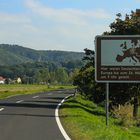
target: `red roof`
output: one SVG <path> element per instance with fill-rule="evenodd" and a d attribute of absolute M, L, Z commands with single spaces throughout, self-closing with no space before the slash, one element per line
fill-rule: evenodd
<path fill-rule="evenodd" d="M 1 75 L 0 77 L 0 81 L 6 80 L 5 79 L 5 77 L 4 79 Z"/>

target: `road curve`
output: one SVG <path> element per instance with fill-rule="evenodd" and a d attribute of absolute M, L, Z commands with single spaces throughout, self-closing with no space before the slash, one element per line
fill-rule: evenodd
<path fill-rule="evenodd" d="M 9 98 L 2 100 L 0 100 L 0 140 L 63 140 L 65 139 L 61 133 L 56 122 L 55 117 L 55 110 L 57 106 L 61 101 L 63 99 L 67 96 L 74 93 L 74 90 L 70 89 L 72 90 L 60 90 L 43 93 L 39 93 L 30 95 L 22 95 Z"/>

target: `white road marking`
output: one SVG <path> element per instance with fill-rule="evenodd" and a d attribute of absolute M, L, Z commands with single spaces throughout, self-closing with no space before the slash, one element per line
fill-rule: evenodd
<path fill-rule="evenodd" d="M 48 95 L 52 95 L 52 93 L 48 93 Z"/>
<path fill-rule="evenodd" d="M 72 140 L 70 138 L 64 129 L 60 121 L 59 117 L 59 113 L 58 112 L 59 108 L 65 100 L 66 99 L 71 96 L 74 96 L 72 95 L 74 94 L 70 95 L 64 98 L 57 106 L 55 110 L 55 118 L 58 126 L 62 134 L 66 140 Z"/>
<path fill-rule="evenodd" d="M 20 100 L 15 103 L 20 103 L 24 101 L 25 100 Z"/>
<path fill-rule="evenodd" d="M 0 111 L 3 111 L 4 109 L 5 108 L 0 108 Z"/>
<path fill-rule="evenodd" d="M 31 98 L 38 98 L 40 96 L 34 96 Z"/>

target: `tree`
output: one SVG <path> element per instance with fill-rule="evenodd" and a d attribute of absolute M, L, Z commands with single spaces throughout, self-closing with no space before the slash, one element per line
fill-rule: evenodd
<path fill-rule="evenodd" d="M 130 15 L 126 14 L 124 20 L 122 17 L 120 13 L 115 16 L 117 16 L 114 22 L 110 24 L 110 28 L 111 30 L 110 32 L 106 32 L 103 34 L 108 35 L 136 35 L 140 34 L 140 28 L 139 30 L 140 24 L 140 18 L 139 13 L 138 15 L 135 11 L 134 13 L 132 10 Z"/>
<path fill-rule="evenodd" d="M 126 14 L 124 19 L 123 19 L 121 14 L 120 13 L 115 16 L 117 16 L 114 22 L 110 24 L 110 27 L 111 31 L 109 32 L 105 32 L 104 35 L 140 35 L 140 10 L 136 10 L 136 12 L 131 11 L 131 13 L 130 15 Z M 136 117 L 138 113 L 138 108 L 140 92 L 140 88 L 138 84 L 115 84 L 115 85 L 111 85 L 111 87 L 112 93 L 116 92 L 115 93 L 117 94 L 113 94 L 112 95 L 111 99 L 115 101 L 116 103 L 120 103 L 121 100 L 121 103 L 130 102 L 132 102 L 134 106 L 133 112 L 133 116 Z M 118 92 L 116 91 L 122 92 L 122 94 L 119 93 L 120 98 L 121 96 L 120 102 L 118 99 L 118 95 L 117 97 Z M 125 94 L 127 96 L 122 96 Z M 113 90 L 114 88 L 115 90 L 115 91 Z M 115 86 L 115 88 L 113 87 Z"/>
<path fill-rule="evenodd" d="M 77 85 L 79 89 L 80 92 L 89 99 L 92 100 L 97 103 L 102 102 L 104 99 L 105 85 L 103 84 L 99 84 L 94 81 L 94 75 L 95 71 L 94 66 L 94 51 L 87 49 L 85 49 L 85 56 L 83 60 L 85 63 L 86 64 L 82 67 L 77 76 L 75 76 L 74 83 L 74 85 Z M 133 103 L 134 107 L 133 112 L 133 116 L 136 117 L 138 113 L 138 107 L 139 101 L 138 99 L 140 95 L 140 88 L 138 84 L 132 84 L 128 83 L 130 84 L 110 84 L 110 88 L 111 94 L 110 93 L 111 106 L 113 105 L 124 104 L 128 102 L 131 103 Z M 105 32 L 102 34 L 107 35 L 136 35 L 140 34 L 140 15 L 135 12 L 132 11 L 130 15 L 126 14 L 124 19 L 123 19 L 121 14 L 120 13 L 116 15 L 116 18 L 114 22 L 110 24 L 110 27 L 111 31 L 109 32 Z"/>
<path fill-rule="evenodd" d="M 56 74 L 56 78 L 58 82 L 58 83 L 63 84 L 67 84 L 68 82 L 68 75 L 65 69 L 61 67 L 62 68 L 58 68 L 55 73 Z"/>
<path fill-rule="evenodd" d="M 82 95 L 83 95 L 88 99 L 94 101 L 95 103 L 99 103 L 103 101 L 105 97 L 105 92 L 104 94 L 105 88 L 104 84 L 99 84 L 95 82 L 95 70 L 94 66 L 95 60 L 94 61 L 95 56 L 95 52 L 86 48 L 85 50 L 84 48 L 85 54 L 85 55 L 83 59 L 83 60 L 85 64 L 80 70 L 76 76 L 75 75 L 74 81 L 74 85 L 78 86 L 78 89 Z"/>

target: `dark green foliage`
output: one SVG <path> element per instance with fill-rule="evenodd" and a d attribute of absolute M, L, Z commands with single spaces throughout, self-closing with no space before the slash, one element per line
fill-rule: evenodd
<path fill-rule="evenodd" d="M 55 84 L 64 84 L 64 85 L 68 84 L 72 84 L 72 80 L 71 80 L 73 76 L 75 68 L 70 70 L 65 68 L 61 66 L 61 67 L 52 63 L 39 62 L 31 63 L 27 62 L 29 63 L 18 64 L 20 65 L 4 66 L 0 66 L 0 75 L 6 78 L 9 78 L 14 79 L 18 77 L 21 77 L 22 81 L 22 83 L 29 84 L 37 83 L 48 84 L 46 83 Z"/>
<path fill-rule="evenodd" d="M 80 68 L 83 64 L 81 60 L 82 60 L 83 53 L 77 52 L 56 51 L 39 51 L 27 48 L 26 48 L 16 45 L 0 44 L 0 76 L 7 78 L 16 79 L 14 78 L 21 77 L 22 79 L 22 83 L 32 84 L 33 83 L 37 83 L 48 84 L 46 83 L 55 84 L 72 84 L 72 80 L 74 72 L 73 72 L 76 68 Z"/>
<path fill-rule="evenodd" d="M 138 108 L 140 93 L 139 85 L 137 84 L 111 84 L 111 99 L 113 104 L 123 104 L 127 102 L 133 103 L 134 105 L 134 110 L 133 115 L 136 117 L 138 113 Z M 131 13 L 130 15 L 126 14 L 124 20 L 122 17 L 120 13 L 116 15 L 117 17 L 114 22 L 110 24 L 110 28 L 111 30 L 110 32 L 106 32 L 103 34 L 108 35 L 140 35 L 140 15 L 138 13 L 131 11 Z"/>
<path fill-rule="evenodd" d="M 115 16 L 117 16 L 114 22 L 110 24 L 110 27 L 111 31 L 109 32 L 105 32 L 105 34 L 112 35 L 139 35 L 140 33 L 140 19 L 139 15 L 136 14 L 136 12 L 131 11 L 131 14 L 130 15 L 126 14 L 124 20 L 122 17 L 120 13 Z"/>
<path fill-rule="evenodd" d="M 104 84 L 100 84 L 95 82 L 95 76 L 94 59 L 95 55 L 94 51 L 87 49 L 85 49 L 85 55 L 83 59 L 83 60 L 85 64 L 80 70 L 78 74 L 75 77 L 74 81 L 74 85 L 77 85 L 78 87 L 78 89 L 82 95 L 83 95 L 88 99 L 94 101 L 95 103 L 99 103 L 103 101 L 104 99 L 105 92 L 105 88 Z"/>
<path fill-rule="evenodd" d="M 75 76 L 74 84 L 77 85 L 78 85 L 79 91 L 89 99 L 92 100 L 97 103 L 104 101 L 105 97 L 105 84 L 101 84 L 95 83 L 94 78 L 94 51 L 93 51 L 86 49 L 85 50 L 85 56 L 83 60 L 84 60 L 86 64 L 85 65 L 79 72 L 77 76 Z M 138 109 L 140 93 L 140 89 L 139 84 L 133 83 L 135 84 L 120 83 L 122 84 L 110 84 L 110 107 L 121 104 L 123 105 L 126 103 L 130 103 L 134 105 L 133 114 L 136 117 L 138 113 Z M 120 13 L 116 15 L 117 17 L 114 22 L 110 24 L 110 27 L 111 31 L 109 32 L 104 32 L 104 35 L 136 35 L 140 34 L 140 16 L 135 13 L 136 12 L 131 12 L 131 14 L 130 15 L 126 15 L 124 19 L 122 18 Z"/>
<path fill-rule="evenodd" d="M 74 52 L 58 51 L 39 51 L 27 48 L 26 48 L 16 45 L 0 44 L 0 65 L 9 65 L 20 64 L 28 62 L 48 62 L 57 63 L 58 65 L 62 65 L 64 63 L 72 63 L 70 67 L 74 67 L 75 64 L 80 66 L 82 64 L 78 62 L 81 61 L 82 57 L 83 57 L 83 53 L 78 52 Z"/>
<path fill-rule="evenodd" d="M 81 94 L 86 96 L 87 98 L 91 100 L 93 99 L 94 87 L 94 79 L 93 74 L 94 76 L 94 71 L 93 67 L 88 67 L 90 68 L 85 68 L 84 70 L 84 68 L 80 70 L 77 76 L 75 76 L 74 83 L 74 85 L 78 85 L 78 88 Z"/>

